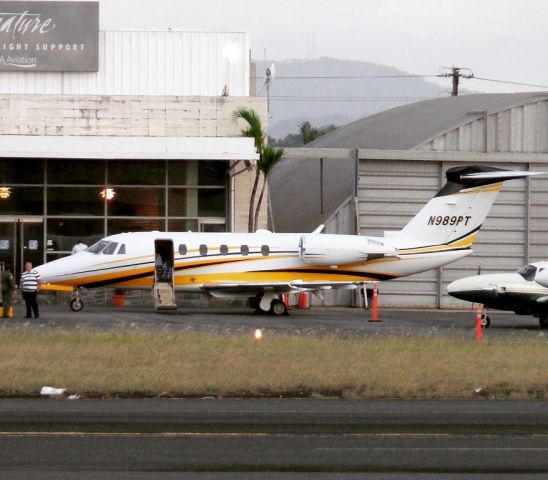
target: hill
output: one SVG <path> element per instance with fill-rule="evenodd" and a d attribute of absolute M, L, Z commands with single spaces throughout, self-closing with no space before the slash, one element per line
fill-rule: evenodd
<path fill-rule="evenodd" d="M 270 90 L 270 105 L 269 136 L 278 139 L 298 132 L 298 124 L 308 120 L 315 126 L 334 124 L 340 126 L 362 117 L 408 103 L 428 98 L 448 95 L 449 81 L 446 89 L 421 77 L 405 76 L 409 74 L 392 67 L 366 62 L 336 59 L 323 57 L 313 60 L 287 60 L 275 62 L 275 71 Z M 264 78 L 266 68 L 273 64 L 269 61 L 256 61 L 257 69 L 257 94 L 265 95 Z M 332 78 L 345 76 L 355 78 Z"/>

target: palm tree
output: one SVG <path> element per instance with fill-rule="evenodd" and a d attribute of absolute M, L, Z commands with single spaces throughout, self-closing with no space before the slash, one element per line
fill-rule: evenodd
<path fill-rule="evenodd" d="M 284 148 L 274 148 L 264 144 L 262 159 L 260 163 L 260 168 L 263 174 L 263 182 L 260 194 L 258 199 L 254 217 L 254 227 L 258 226 L 258 218 L 265 190 L 267 178 L 270 172 L 276 163 L 281 159 L 284 154 Z"/>
<path fill-rule="evenodd" d="M 283 149 L 277 149 L 269 147 L 265 142 L 267 137 L 260 118 L 254 110 L 242 107 L 234 111 L 232 116 L 235 121 L 242 119 L 248 124 L 246 128 L 241 129 L 241 134 L 254 139 L 256 149 L 259 155 L 254 182 L 251 194 L 248 219 L 248 232 L 255 231 L 258 221 L 258 216 L 265 188 L 266 178 L 272 167 L 283 155 Z M 255 207 L 255 200 L 261 173 L 264 177 L 260 197 Z"/>

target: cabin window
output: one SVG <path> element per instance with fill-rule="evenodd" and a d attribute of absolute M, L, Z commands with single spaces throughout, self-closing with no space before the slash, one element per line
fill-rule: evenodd
<path fill-rule="evenodd" d="M 241 245 L 241 254 L 245 256 L 249 255 L 249 246 L 247 245 Z"/>
<path fill-rule="evenodd" d="M 199 247 L 199 252 L 201 256 L 206 256 L 208 252 L 208 248 L 207 245 L 203 244 L 202 243 Z"/>
<path fill-rule="evenodd" d="M 187 255 L 187 248 L 186 244 L 180 244 L 178 248 L 179 254 L 182 255 Z"/>
<path fill-rule="evenodd" d="M 121 244 L 121 245 L 118 251 L 118 254 L 126 254 L 126 249 L 125 244 Z"/>
<path fill-rule="evenodd" d="M 262 245 L 261 248 L 261 252 L 263 256 L 268 256 L 270 254 L 270 250 L 268 245 Z"/>
<path fill-rule="evenodd" d="M 223 255 L 228 255 L 228 246 L 223 244 L 224 245 L 220 245 L 220 254 Z"/>
<path fill-rule="evenodd" d="M 116 242 L 109 242 L 108 244 L 103 251 L 103 254 L 113 255 L 118 245 L 118 243 Z"/>

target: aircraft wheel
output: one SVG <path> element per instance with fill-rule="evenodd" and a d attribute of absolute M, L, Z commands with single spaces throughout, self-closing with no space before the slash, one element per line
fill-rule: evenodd
<path fill-rule="evenodd" d="M 84 305 L 84 304 L 81 299 L 77 298 L 73 298 L 70 302 L 69 305 L 72 311 L 76 312 L 80 312 L 83 309 Z"/>
<path fill-rule="evenodd" d="M 486 315 L 482 315 L 481 320 L 481 326 L 484 328 L 489 328 L 490 326 L 490 317 Z"/>
<path fill-rule="evenodd" d="M 271 303 L 270 313 L 271 313 L 278 316 L 287 314 L 287 308 L 285 304 L 285 303 L 280 300 L 274 299 Z"/>
<path fill-rule="evenodd" d="M 546 317 L 540 316 L 539 319 L 540 328 L 543 329 L 548 329 L 548 317 Z"/>

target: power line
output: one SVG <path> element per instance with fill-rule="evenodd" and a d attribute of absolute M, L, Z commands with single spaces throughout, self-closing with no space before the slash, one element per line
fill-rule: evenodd
<path fill-rule="evenodd" d="M 429 74 L 424 75 L 406 74 L 401 75 L 327 75 L 305 76 L 292 75 L 280 76 L 276 76 L 274 80 L 293 80 L 297 79 L 312 80 L 320 80 L 343 79 L 375 79 L 398 78 L 419 78 L 434 77 L 438 77 L 441 75 Z M 256 78 L 257 80 L 267 78 L 264 76 L 257 76 Z"/>
<path fill-rule="evenodd" d="M 493 82 L 498 83 L 515 85 L 520 86 L 524 86 L 540 88 L 548 89 L 548 85 L 542 85 L 525 83 L 512 81 L 507 81 L 503 80 L 495 79 L 480 77 L 474 77 L 474 79 L 479 80 Z"/>
<path fill-rule="evenodd" d="M 482 77 L 477 77 L 468 69 L 461 67 L 443 67 L 449 69 L 451 72 L 436 74 L 411 74 L 377 75 L 292 75 L 276 76 L 274 80 L 317 80 L 372 79 L 427 78 L 435 78 L 452 77 L 453 79 L 462 78 L 472 79 L 497 83 L 548 89 L 548 85 L 534 84 L 529 83 L 505 80 Z M 267 76 L 257 76 L 256 80 L 264 80 Z M 471 73 L 461 73 L 462 69 Z"/>
<path fill-rule="evenodd" d="M 270 101 L 297 101 L 312 102 L 316 101 L 347 102 L 361 101 L 364 102 L 400 102 L 422 100 L 436 98 L 431 96 L 420 96 L 398 97 L 321 97 L 291 96 L 270 96 Z"/>

